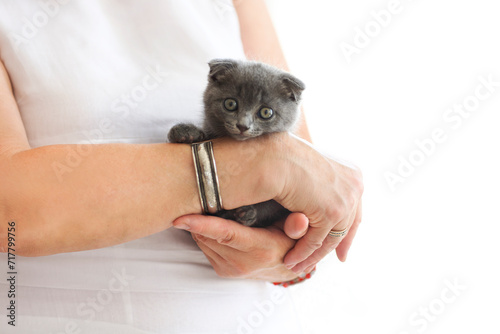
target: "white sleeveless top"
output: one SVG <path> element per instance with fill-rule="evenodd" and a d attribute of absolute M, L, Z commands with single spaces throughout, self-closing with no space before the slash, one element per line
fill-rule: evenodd
<path fill-rule="evenodd" d="M 205 86 L 209 60 L 215 58 L 244 58 L 236 14 L 230 0 L 78 0 L 0 1 L 0 56 L 8 71 L 31 146 L 84 143 L 164 143 L 169 128 L 178 121 L 200 122 L 202 109 L 202 93 Z M 265 282 L 219 278 L 187 232 L 170 229 L 151 236 L 109 248 L 34 258 L 17 257 L 16 327 L 7 325 L 5 306 L 9 303 L 6 280 L 0 280 L 0 300 L 1 310 L 0 333 L 90 333 L 94 334 L 197 333 L 302 333 L 288 290 Z M 2 254 L 1 264 L 7 264 L 6 254 Z"/>

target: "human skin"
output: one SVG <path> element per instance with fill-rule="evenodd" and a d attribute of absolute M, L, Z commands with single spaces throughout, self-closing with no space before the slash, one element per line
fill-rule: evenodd
<path fill-rule="evenodd" d="M 201 213 L 190 149 L 188 145 L 170 144 L 113 144 L 91 145 L 80 165 L 64 176 L 61 182 L 52 168 L 52 162 L 64 162 L 69 152 L 80 150 L 79 145 L 52 145 L 32 149 L 29 145 L 7 72 L 0 62 L 0 193 L 0 222 L 17 221 L 16 254 L 23 256 L 39 256 L 107 247 L 143 237 L 169 228 L 177 217 Z M 278 134 L 244 142 L 225 139 L 214 142 L 216 159 L 219 170 L 229 169 L 243 152 L 254 152 L 260 158 L 240 164 L 237 177 L 228 172 L 228 177 L 220 179 L 224 208 L 229 209 L 274 198 L 291 210 L 304 213 L 298 221 L 307 216 L 310 222 L 308 234 L 317 229 L 316 240 L 333 228 L 340 229 L 351 224 L 344 213 L 357 206 L 362 188 L 359 174 L 355 169 L 339 172 L 342 168 L 296 138 L 287 134 Z M 296 249 L 299 256 L 292 260 L 306 258 L 315 251 L 307 246 L 311 241 L 303 237 L 298 243 Z M 7 224 L 0 228 L 0 251 L 7 252 Z M 334 211 L 330 207 L 337 197 L 349 199 L 349 205 L 339 204 Z M 280 267 L 275 276 L 267 273 L 260 278 L 291 276 Z M 289 237 L 278 249 L 290 248 L 294 242 Z M 315 172 L 326 177 L 320 180 L 312 176 Z M 309 165 L 302 167 L 300 159 L 307 159 Z M 320 187 L 330 179 L 332 187 Z M 276 251 L 274 260 L 283 260 Z M 311 197 L 316 199 L 315 204 L 310 204 Z M 303 189 L 318 189 L 314 193 Z M 312 259 L 320 258 L 317 252 Z M 301 250 L 300 241 L 305 242 Z M 277 235 L 266 235 L 270 238 Z"/>

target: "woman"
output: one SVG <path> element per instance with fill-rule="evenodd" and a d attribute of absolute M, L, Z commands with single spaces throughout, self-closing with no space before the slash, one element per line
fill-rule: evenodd
<path fill-rule="evenodd" d="M 23 330 L 28 333 L 168 333 L 301 332 L 291 301 L 281 287 L 275 287 L 263 281 L 286 281 L 311 270 L 323 256 L 336 248 L 339 259 L 344 260 L 361 218 L 360 199 L 362 189 L 359 172 L 320 155 L 310 145 L 286 133 L 243 142 L 226 139 L 213 142 L 224 208 L 229 209 L 273 198 L 295 213 L 290 216 L 281 228 L 254 229 L 213 217 L 197 216 L 201 212 L 190 149 L 187 145 L 163 144 L 169 127 L 180 121 L 199 121 L 201 94 L 206 83 L 207 61 L 213 58 L 251 58 L 281 65 L 285 63 L 263 1 L 239 1 L 234 6 L 227 0 L 129 2 L 92 0 L 83 2 L 32 1 L 0 3 L 0 183 L 1 251 L 7 252 L 7 222 L 16 223 L 15 250 L 19 272 L 16 298 L 19 306 L 17 329 L 2 322 L 6 330 Z M 328 236 L 329 230 L 350 230 L 345 239 Z M 296 134 L 309 139 L 304 121 Z M 218 276 L 258 279 L 253 281 L 241 279 L 228 280 Z M 183 230 L 191 231 L 199 248 Z"/>

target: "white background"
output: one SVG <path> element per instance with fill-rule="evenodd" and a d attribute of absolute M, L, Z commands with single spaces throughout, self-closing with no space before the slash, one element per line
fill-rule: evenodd
<path fill-rule="evenodd" d="M 499 160 L 500 86 L 457 126 L 442 119 L 448 109 L 474 95 L 480 76 L 500 82 L 500 9 L 496 0 L 457 1 L 400 0 L 400 10 L 378 34 L 373 29 L 369 44 L 353 55 L 350 64 L 340 49 L 342 41 L 353 45 L 357 27 L 362 30 L 374 20 L 370 13 L 386 9 L 391 1 L 371 1 L 269 0 L 268 4 L 291 70 L 307 84 L 304 103 L 315 145 L 329 153 L 352 161 L 363 169 L 365 183 L 363 223 L 346 263 L 342 264 L 332 255 L 322 262 L 314 279 L 293 290 L 305 319 L 304 326 L 308 333 L 500 333 L 500 265 Z M 429 138 L 436 128 L 442 129 L 446 137 L 422 163 L 392 191 L 385 177 L 386 172 L 397 173 L 400 158 L 418 157 L 416 141 Z M 446 281 L 462 286 L 456 294 L 448 290 Z M 429 312 L 427 319 L 420 313 Z"/>

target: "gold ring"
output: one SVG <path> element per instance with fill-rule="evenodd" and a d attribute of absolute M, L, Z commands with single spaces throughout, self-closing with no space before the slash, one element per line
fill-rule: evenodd
<path fill-rule="evenodd" d="M 346 235 L 347 233 L 348 228 L 347 227 L 343 230 L 339 231 L 331 230 L 328 234 L 329 236 L 336 237 L 342 237 Z"/>

